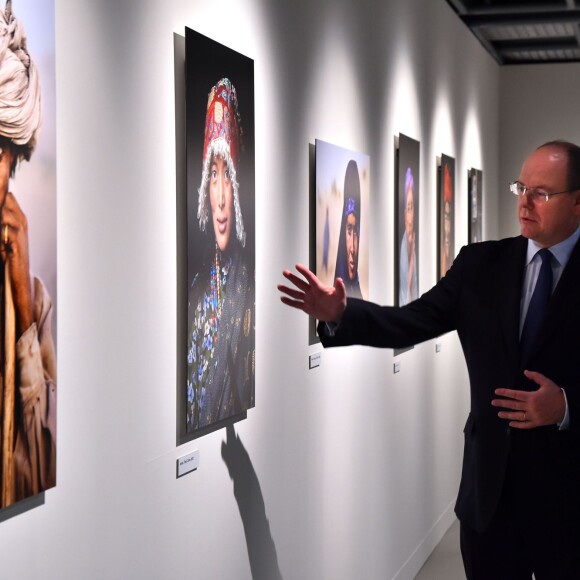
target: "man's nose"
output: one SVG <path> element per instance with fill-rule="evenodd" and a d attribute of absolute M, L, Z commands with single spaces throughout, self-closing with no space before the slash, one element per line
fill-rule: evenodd
<path fill-rule="evenodd" d="M 521 207 L 531 207 L 534 205 L 533 196 L 529 195 L 529 194 L 528 190 L 524 195 L 520 195 L 518 198 L 518 205 Z"/>

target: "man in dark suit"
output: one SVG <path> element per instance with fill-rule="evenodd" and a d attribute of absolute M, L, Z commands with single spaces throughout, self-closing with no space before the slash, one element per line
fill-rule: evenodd
<path fill-rule="evenodd" d="M 343 282 L 337 278 L 334 287 L 324 286 L 308 268 L 296 265 L 301 277 L 287 270 L 283 273 L 293 286 L 279 285 L 283 302 L 321 320 L 319 332 L 324 347 L 358 344 L 395 348 L 406 347 L 456 329 L 461 341 L 470 378 L 471 408 L 465 427 L 464 461 L 456 511 L 461 524 L 461 549 L 468 579 L 505 580 L 530 579 L 534 572 L 536 580 L 580 579 L 580 354 L 578 335 L 580 328 L 580 147 L 559 140 L 539 147 L 525 160 L 519 178 L 509 187 L 518 197 L 519 237 L 464 246 L 446 276 L 419 299 L 403 307 L 383 307 L 362 300 L 346 299 Z"/>

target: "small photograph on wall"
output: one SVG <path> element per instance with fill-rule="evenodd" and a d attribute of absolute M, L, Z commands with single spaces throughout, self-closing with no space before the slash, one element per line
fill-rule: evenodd
<path fill-rule="evenodd" d="M 343 280 L 349 297 L 368 298 L 369 270 L 369 213 L 370 183 L 370 157 L 317 139 L 315 145 L 316 189 L 316 273 L 322 282 L 333 286 L 335 279 L 339 277 Z"/>
<path fill-rule="evenodd" d="M 254 61 L 190 29 L 186 29 L 186 158 L 187 186 L 187 279 L 188 283 L 187 324 L 187 377 L 180 396 L 186 405 L 178 405 L 178 426 L 184 427 L 185 438 L 197 437 L 245 416 L 246 411 L 255 405 L 255 234 Z"/>
<path fill-rule="evenodd" d="M 0 33 L 3 49 L 0 53 L 0 281 L 0 331 L 2 345 L 0 351 L 0 429 L 1 435 L 0 458 L 0 507 L 5 508 L 56 486 L 56 303 L 57 299 L 56 228 L 56 131 L 54 6 L 53 1 L 19 0 L 0 5 Z"/>
<path fill-rule="evenodd" d="M 482 171 L 473 168 L 468 171 L 468 237 L 469 243 L 476 243 L 482 241 L 482 199 L 483 195 L 482 184 Z"/>
<path fill-rule="evenodd" d="M 443 277 L 452 264 L 455 256 L 454 251 L 454 235 L 455 225 L 454 221 L 455 209 L 455 160 L 445 155 L 441 155 L 441 162 L 438 173 L 438 266 L 439 278 Z"/>
<path fill-rule="evenodd" d="M 419 264 L 418 260 L 419 234 L 418 228 L 420 189 L 419 175 L 420 159 L 420 143 L 400 133 L 398 143 L 396 172 L 396 232 L 395 245 L 396 289 L 397 305 L 403 306 L 411 302 L 419 297 Z"/>

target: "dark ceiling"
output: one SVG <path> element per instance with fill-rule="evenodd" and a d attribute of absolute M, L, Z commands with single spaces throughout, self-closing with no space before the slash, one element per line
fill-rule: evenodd
<path fill-rule="evenodd" d="M 580 0 L 447 0 L 448 3 L 500 65 L 549 63 L 560 62 L 580 62 Z"/>

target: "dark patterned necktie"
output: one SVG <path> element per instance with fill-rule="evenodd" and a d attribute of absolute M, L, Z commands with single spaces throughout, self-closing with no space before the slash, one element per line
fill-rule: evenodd
<path fill-rule="evenodd" d="M 520 340 L 520 350 L 522 363 L 528 359 L 531 348 L 536 340 L 539 329 L 545 314 L 552 290 L 553 278 L 551 263 L 552 253 L 547 249 L 543 248 L 537 252 L 542 260 L 542 263 L 533 294 L 530 301 Z"/>

